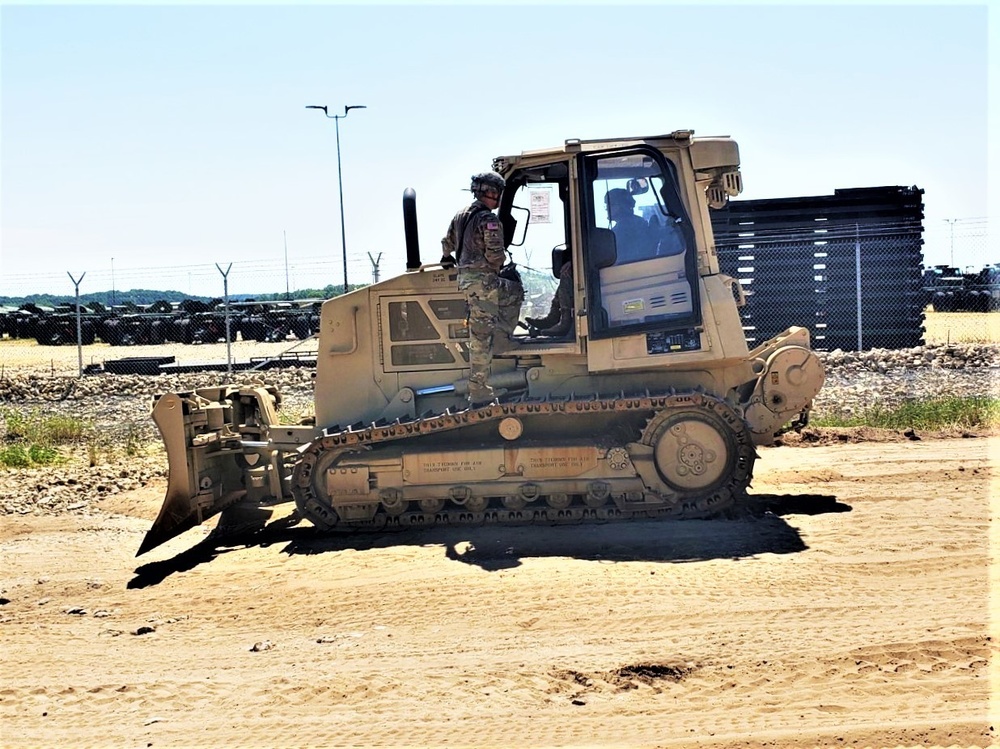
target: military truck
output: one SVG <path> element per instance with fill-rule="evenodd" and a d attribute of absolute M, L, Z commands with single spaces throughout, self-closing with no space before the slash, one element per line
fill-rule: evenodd
<path fill-rule="evenodd" d="M 280 301 L 258 302 L 249 300 L 231 305 L 238 320 L 239 330 L 243 340 L 255 340 L 259 342 L 271 342 L 284 341 L 292 337 L 298 340 L 305 340 L 319 330 L 319 310 L 322 300 L 299 299 L 292 301 Z"/>
<path fill-rule="evenodd" d="M 105 320 L 99 333 L 100 339 L 113 346 L 154 345 L 163 344 L 167 339 L 167 332 L 173 328 L 174 312 L 172 304 L 165 300 L 159 300 L 147 305 L 138 305 L 130 302 L 112 307 L 113 314 Z"/>
<path fill-rule="evenodd" d="M 702 518 L 722 512 L 739 500 L 750 483 L 758 446 L 770 444 L 779 430 L 805 422 L 825 375 L 805 328 L 793 327 L 749 350 L 738 311 L 745 298 L 738 282 L 719 272 L 709 213 L 742 191 L 737 142 L 728 137 L 695 138 L 689 129 L 663 135 L 595 140 L 568 139 L 561 146 L 496 158 L 492 166 L 508 183 L 497 210 L 509 246 L 550 258 L 553 277 L 568 258 L 572 264 L 573 328 L 564 338 L 518 335 L 513 349 L 493 356 L 491 383 L 498 397 L 487 405 L 468 405 L 468 309 L 454 269 L 422 260 L 417 240 L 415 193 L 407 189 L 403 201 L 407 266 L 404 274 L 322 303 L 315 380 L 315 418 L 308 424 L 286 425 L 277 418 L 281 397 L 275 388 L 236 384 L 158 395 L 152 412 L 169 454 L 169 478 L 165 502 L 137 552 L 141 554 L 234 504 L 294 501 L 301 515 L 323 530 L 386 530 L 440 525 L 604 522 L 640 518 Z M 653 238 L 641 247 L 623 245 L 604 203 L 612 189 L 626 191 Z"/>
<path fill-rule="evenodd" d="M 78 331 L 80 342 L 84 345 L 93 344 L 98 330 L 101 326 L 106 313 L 101 305 L 92 310 L 85 305 L 80 305 L 78 314 L 77 304 L 63 303 L 55 306 L 49 313 L 39 317 L 35 325 L 34 336 L 39 344 L 56 346 L 78 342 Z"/>
<path fill-rule="evenodd" d="M 935 312 L 990 312 L 1000 309 L 1000 265 L 985 265 L 979 272 L 972 272 L 970 268 L 964 273 L 958 268 L 946 265 L 937 265 L 923 271 L 923 284 L 924 302 L 933 306 Z"/>

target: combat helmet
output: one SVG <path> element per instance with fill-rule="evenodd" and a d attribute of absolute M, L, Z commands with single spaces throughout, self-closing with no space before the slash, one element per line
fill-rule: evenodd
<path fill-rule="evenodd" d="M 477 197 L 488 190 L 495 190 L 499 195 L 504 189 L 506 184 L 504 178 L 497 173 L 492 171 L 477 174 L 472 176 L 470 191 Z"/>

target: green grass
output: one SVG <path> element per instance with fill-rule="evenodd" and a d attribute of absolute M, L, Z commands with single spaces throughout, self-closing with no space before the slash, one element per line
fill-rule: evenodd
<path fill-rule="evenodd" d="M 954 428 L 994 428 L 1000 426 L 1000 399 L 991 397 L 948 397 L 922 401 L 909 401 L 894 407 L 874 406 L 858 414 L 847 417 L 834 415 L 810 418 L 810 426 L 821 427 L 867 427 L 887 429 L 912 429 L 935 430 Z"/>
<path fill-rule="evenodd" d="M 22 468 L 47 465 L 63 461 L 64 457 L 59 447 L 82 442 L 92 431 L 91 425 L 81 419 L 63 414 L 43 414 L 38 410 L 0 409 L 0 417 L 5 427 L 4 444 L 0 449 L 0 466 L 11 468 Z"/>
<path fill-rule="evenodd" d="M 9 468 L 26 468 L 31 466 L 32 462 L 29 456 L 28 451 L 22 444 L 15 444 L 6 447 L 0 450 L 0 465 Z"/>
<path fill-rule="evenodd" d="M 122 454 L 130 458 L 146 453 L 147 447 L 142 430 L 136 422 L 128 421 L 121 424 L 114 434 L 96 427 L 92 422 L 60 413 L 46 414 L 37 409 L 0 408 L 0 421 L 5 429 L 0 429 L 0 468 L 27 468 L 66 462 L 74 452 L 85 451 L 87 460 L 92 467 L 104 461 L 112 461 Z"/>
<path fill-rule="evenodd" d="M 2 409 L 0 413 L 6 428 L 6 437 L 8 441 L 20 441 L 50 445 L 57 445 L 82 440 L 91 425 L 81 419 L 63 414 L 43 414 L 37 409 L 28 412 L 16 409 Z"/>

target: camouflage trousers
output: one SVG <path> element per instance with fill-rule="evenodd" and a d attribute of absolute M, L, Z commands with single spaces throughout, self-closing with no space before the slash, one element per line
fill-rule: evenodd
<path fill-rule="evenodd" d="M 470 270 L 459 272 L 459 289 L 466 294 L 468 306 L 469 350 L 469 401 L 480 402 L 492 400 L 493 390 L 489 383 L 495 340 L 501 339 L 508 342 L 517 322 L 524 293 L 520 284 L 487 271 Z"/>

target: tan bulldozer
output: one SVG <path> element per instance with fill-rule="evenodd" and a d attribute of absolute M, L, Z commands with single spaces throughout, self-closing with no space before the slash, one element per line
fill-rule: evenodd
<path fill-rule="evenodd" d="M 703 518 L 719 513 L 739 501 L 751 481 L 757 446 L 771 444 L 779 430 L 804 423 L 825 375 L 805 327 L 793 327 L 750 350 L 738 310 L 745 300 L 739 283 L 719 272 L 710 214 L 742 190 L 737 143 L 727 137 L 695 138 L 691 130 L 679 130 L 662 136 L 566 141 L 562 146 L 494 159 L 493 167 L 507 182 L 497 211 L 509 248 L 544 256 L 550 287 L 567 261 L 572 266 L 572 305 L 559 336 L 526 328 L 492 361 L 493 402 L 471 406 L 467 400 L 468 346 L 467 306 L 454 268 L 420 261 L 414 192 L 408 189 L 403 199 L 407 270 L 401 275 L 323 302 L 315 376 L 315 421 L 299 426 L 279 422 L 280 394 L 273 388 L 237 384 L 159 395 L 152 410 L 169 454 L 169 482 L 164 505 L 138 551 L 143 553 L 234 504 L 294 501 L 300 514 L 323 530 L 425 527 L 445 525 L 605 522 L 641 518 Z M 609 218 L 611 199 L 616 196 L 631 207 L 632 218 Z"/>

